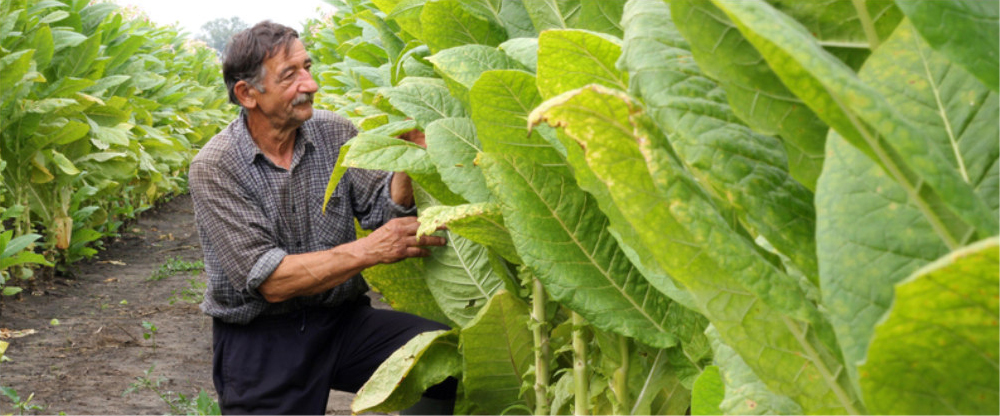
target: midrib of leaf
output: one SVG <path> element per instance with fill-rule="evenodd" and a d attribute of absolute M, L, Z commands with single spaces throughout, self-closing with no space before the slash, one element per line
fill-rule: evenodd
<path fill-rule="evenodd" d="M 854 405 L 847 393 L 836 380 L 843 368 L 842 366 L 833 374 L 820 357 L 817 351 L 809 341 L 805 338 L 805 334 L 798 325 L 785 315 L 781 317 L 786 326 L 803 349 L 806 354 L 806 358 L 810 360 L 820 373 L 823 378 L 825 383 L 829 386 L 844 407 L 850 414 L 857 415 L 861 413 Z"/>
<path fill-rule="evenodd" d="M 559 9 L 558 4 L 554 1 L 546 1 L 545 3 L 554 13 L 558 17 L 560 27 L 567 28 L 565 21 L 566 21 L 565 17 L 564 17 Z"/>
<path fill-rule="evenodd" d="M 441 126 L 443 128 L 449 132 L 454 136 L 457 137 L 465 143 L 470 147 L 480 152 L 482 151 L 481 147 L 480 147 L 469 141 L 455 130 L 450 127 L 447 123 L 439 123 Z"/>
<path fill-rule="evenodd" d="M 480 281 L 476 279 L 477 275 L 467 262 L 466 264 L 465 258 L 461 254 L 458 247 L 455 247 L 456 254 L 461 266 L 466 273 L 469 277 L 475 287 L 477 288 L 484 298 L 490 297 L 486 290 L 482 286 Z M 449 241 L 456 241 L 452 236 L 452 234 L 449 230 L 447 233 Z M 471 241 L 465 245 L 467 249 L 467 245 L 472 242 Z"/>
<path fill-rule="evenodd" d="M 455 18 L 453 14 L 449 14 L 450 19 L 455 22 L 465 34 L 467 36 L 468 42 L 462 42 L 463 44 L 468 43 L 477 44 L 478 42 L 476 38 L 465 24 L 460 20 Z M 455 4 L 458 5 L 458 3 Z"/>
<path fill-rule="evenodd" d="M 568 40 L 571 44 L 577 48 L 576 54 L 588 58 L 592 61 L 597 63 L 601 69 L 605 72 L 605 75 L 601 77 L 617 87 L 619 89 L 623 91 L 627 91 L 627 86 L 621 81 L 620 77 L 615 76 L 616 73 L 607 67 L 604 62 L 590 52 L 590 50 L 584 45 L 582 45 L 572 40 Z M 574 71 L 568 73 L 579 73 Z M 594 75 L 592 74 L 583 74 L 586 75 Z"/>
<path fill-rule="evenodd" d="M 856 115 L 834 94 L 830 94 L 830 96 L 869 146 L 885 167 L 886 171 L 904 188 L 909 198 L 919 209 L 942 241 L 952 250 L 959 248 L 965 240 L 975 233 L 975 228 L 971 226 L 965 236 L 953 236 L 949 229 L 944 223 L 941 217 L 934 210 L 928 201 L 920 195 L 920 188 L 924 185 L 922 179 L 918 178 L 916 183 L 912 182 L 909 176 L 904 173 L 902 167 L 897 164 L 895 159 L 889 156 L 886 149 L 882 146 L 881 141 L 870 132 L 865 124 L 857 119 Z"/>
<path fill-rule="evenodd" d="M 927 79 L 931 87 L 937 106 L 938 113 L 943 123 L 952 149 L 958 164 L 958 169 L 966 183 L 971 183 L 970 179 L 954 133 L 940 96 L 940 89 L 929 68 L 927 58 L 921 45 L 918 36 L 913 37 L 914 48 L 919 54 L 925 73 Z"/>
<path fill-rule="evenodd" d="M 650 387 L 653 383 L 653 376 L 661 358 L 665 352 L 665 349 L 660 349 L 649 368 L 649 373 L 648 373 L 645 381 L 642 386 L 639 393 L 636 397 L 634 406 L 629 414 L 638 414 L 638 405 L 642 402 L 645 395 L 647 394 Z"/>
<path fill-rule="evenodd" d="M 662 332 L 668 332 L 642 308 L 613 280 L 609 272 L 603 268 L 581 242 L 577 239 L 575 234 L 571 232 L 566 223 L 557 214 L 554 208 L 548 204 L 548 201 L 543 198 L 540 190 L 536 188 L 534 183 L 522 172 L 518 168 L 515 164 L 510 164 L 515 172 L 524 180 L 549 212 L 551 217 L 556 220 L 572 241 L 585 255 L 593 267 L 597 269 L 609 284 L 609 286 L 615 288 L 620 294 L 625 299 L 648 321 L 652 323 L 655 328 Z M 564 193 L 560 192 L 560 198 Z M 581 210 L 586 209 L 585 205 Z M 606 227 L 601 227 L 601 229 L 606 229 Z"/>

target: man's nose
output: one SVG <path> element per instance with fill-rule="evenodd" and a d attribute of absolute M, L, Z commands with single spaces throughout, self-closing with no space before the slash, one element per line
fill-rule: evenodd
<path fill-rule="evenodd" d="M 318 85 L 310 72 L 306 70 L 300 72 L 299 92 L 313 93 L 318 90 Z"/>

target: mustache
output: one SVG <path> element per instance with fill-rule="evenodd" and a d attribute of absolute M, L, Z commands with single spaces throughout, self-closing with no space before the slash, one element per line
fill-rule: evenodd
<path fill-rule="evenodd" d="M 308 102 L 312 104 L 314 100 L 314 93 L 301 93 L 295 97 L 291 104 L 293 106 Z"/>

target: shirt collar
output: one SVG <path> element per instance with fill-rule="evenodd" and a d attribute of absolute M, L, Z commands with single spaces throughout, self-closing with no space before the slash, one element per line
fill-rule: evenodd
<path fill-rule="evenodd" d="M 239 116 L 234 126 L 234 134 L 237 138 L 238 150 L 241 160 L 247 164 L 252 164 L 256 159 L 258 155 L 266 160 L 266 157 L 254 141 L 247 126 L 247 115 L 245 109 L 240 108 Z M 305 147 L 314 147 L 313 129 L 307 127 L 311 123 L 311 119 L 305 122 L 297 131 L 297 134 L 294 152 L 299 153 L 305 150 Z"/>

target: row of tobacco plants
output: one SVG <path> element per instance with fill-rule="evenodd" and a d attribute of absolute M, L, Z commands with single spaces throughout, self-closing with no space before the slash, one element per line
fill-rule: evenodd
<path fill-rule="evenodd" d="M 354 120 L 362 131 L 341 154 L 326 197 L 336 197 L 338 179 L 346 167 L 407 171 L 420 186 L 418 202 L 423 233 L 447 224 L 448 245 L 429 257 L 366 271 L 366 277 L 395 307 L 452 324 L 453 330 L 421 335 L 388 360 L 354 400 L 354 411 L 393 411 L 415 402 L 421 390 L 450 376 L 460 380 L 459 413 L 627 414 L 808 413 L 997 414 L 998 408 L 998 110 L 998 3 L 994 1 L 920 1 L 550 0 L 358 0 L 342 3 L 337 14 L 309 23 L 306 35 L 325 105 Z M 426 132 L 426 150 L 393 137 L 414 127 Z"/>
<path fill-rule="evenodd" d="M 184 191 L 187 166 L 199 146 L 218 131 L 229 111 L 218 62 L 212 49 L 191 43 L 173 27 L 156 26 L 140 15 L 121 9 L 112 3 L 77 0 L 4 0 L 0 7 L 0 169 L 3 178 L 0 190 L 0 271 L 0 287 L 5 295 L 16 294 L 33 275 L 33 265 L 42 264 L 64 269 L 73 262 L 96 254 L 102 238 L 116 235 L 123 223 L 164 197 Z"/>

